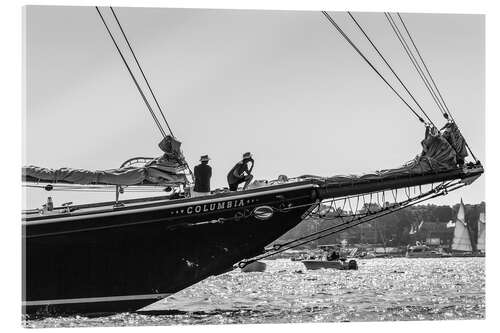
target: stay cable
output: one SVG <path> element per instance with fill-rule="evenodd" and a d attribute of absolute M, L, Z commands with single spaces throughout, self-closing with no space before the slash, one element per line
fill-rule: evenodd
<path fill-rule="evenodd" d="M 410 110 L 421 123 L 425 124 L 424 120 L 406 101 L 384 77 L 359 49 L 352 41 L 344 32 L 340 27 L 326 11 L 322 11 L 323 14 L 341 35 L 354 49 L 386 84 L 399 98 Z"/>

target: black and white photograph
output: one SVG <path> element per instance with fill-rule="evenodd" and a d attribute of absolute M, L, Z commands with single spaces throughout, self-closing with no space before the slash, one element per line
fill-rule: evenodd
<path fill-rule="evenodd" d="M 434 12 L 317 10 L 33 5 L 22 6 L 23 90 L 21 194 L 22 251 L 20 259 L 22 272 L 21 326 L 26 328 L 325 323 L 480 320 L 486 319 L 486 227 L 487 221 L 485 187 L 486 154 L 485 125 L 485 14 Z"/>

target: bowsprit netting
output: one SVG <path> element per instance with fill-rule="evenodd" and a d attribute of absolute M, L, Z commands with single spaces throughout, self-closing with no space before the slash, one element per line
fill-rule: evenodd
<path fill-rule="evenodd" d="M 318 240 L 367 222 L 374 221 L 381 217 L 437 197 L 445 195 L 462 187 L 468 184 L 462 180 L 450 180 L 452 181 L 441 182 L 389 190 L 385 190 L 341 197 L 320 201 L 319 200 L 304 214 L 303 218 L 306 224 L 308 219 L 317 219 L 338 221 L 334 225 L 329 227 L 284 243 L 275 243 L 267 249 L 260 255 L 248 260 L 241 261 L 238 265 L 240 269 L 253 262 L 267 258 L 310 242 Z M 282 213 L 298 208 L 298 206 L 275 210 Z"/>

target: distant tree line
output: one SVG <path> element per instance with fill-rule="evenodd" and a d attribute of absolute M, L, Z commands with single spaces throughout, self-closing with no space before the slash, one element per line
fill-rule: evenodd
<path fill-rule="evenodd" d="M 459 203 L 452 206 L 427 204 L 412 206 L 340 232 L 310 243 L 306 247 L 314 247 L 321 244 L 337 244 L 345 240 L 352 244 L 376 244 L 386 246 L 405 246 L 419 240 L 425 239 L 425 233 L 419 232 L 419 226 L 424 225 L 440 231 L 440 239 L 446 244 L 450 243 L 453 236 L 453 229 L 445 226 L 451 221 L 455 222 L 459 208 Z M 293 240 L 342 223 L 341 218 L 333 218 L 340 215 L 347 216 L 351 213 L 340 209 L 328 211 L 328 207 L 322 206 L 319 211 L 327 209 L 326 218 L 311 217 L 306 219 L 275 242 Z M 474 248 L 478 233 L 477 224 L 480 213 L 485 211 L 485 201 L 478 204 L 465 204 L 465 217 Z M 368 210 L 375 210 L 380 207 L 371 203 L 371 207 L 367 205 L 361 209 L 362 213 Z"/>

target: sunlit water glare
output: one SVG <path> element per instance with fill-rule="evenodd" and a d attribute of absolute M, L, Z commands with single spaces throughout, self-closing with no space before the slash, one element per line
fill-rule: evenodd
<path fill-rule="evenodd" d="M 382 259 L 358 260 L 359 270 L 353 271 L 325 270 L 307 271 L 302 263 L 283 259 L 266 261 L 267 267 L 265 272 L 242 273 L 239 268 L 219 276 L 213 276 L 170 297 L 151 305 L 148 309 L 166 311 L 160 315 L 144 315 L 133 313 L 124 313 L 105 317 L 89 318 L 77 316 L 23 321 L 25 327 L 127 326 L 195 324 L 228 324 L 371 321 L 483 319 L 485 315 L 485 258 L 408 259 L 404 258 Z"/>

